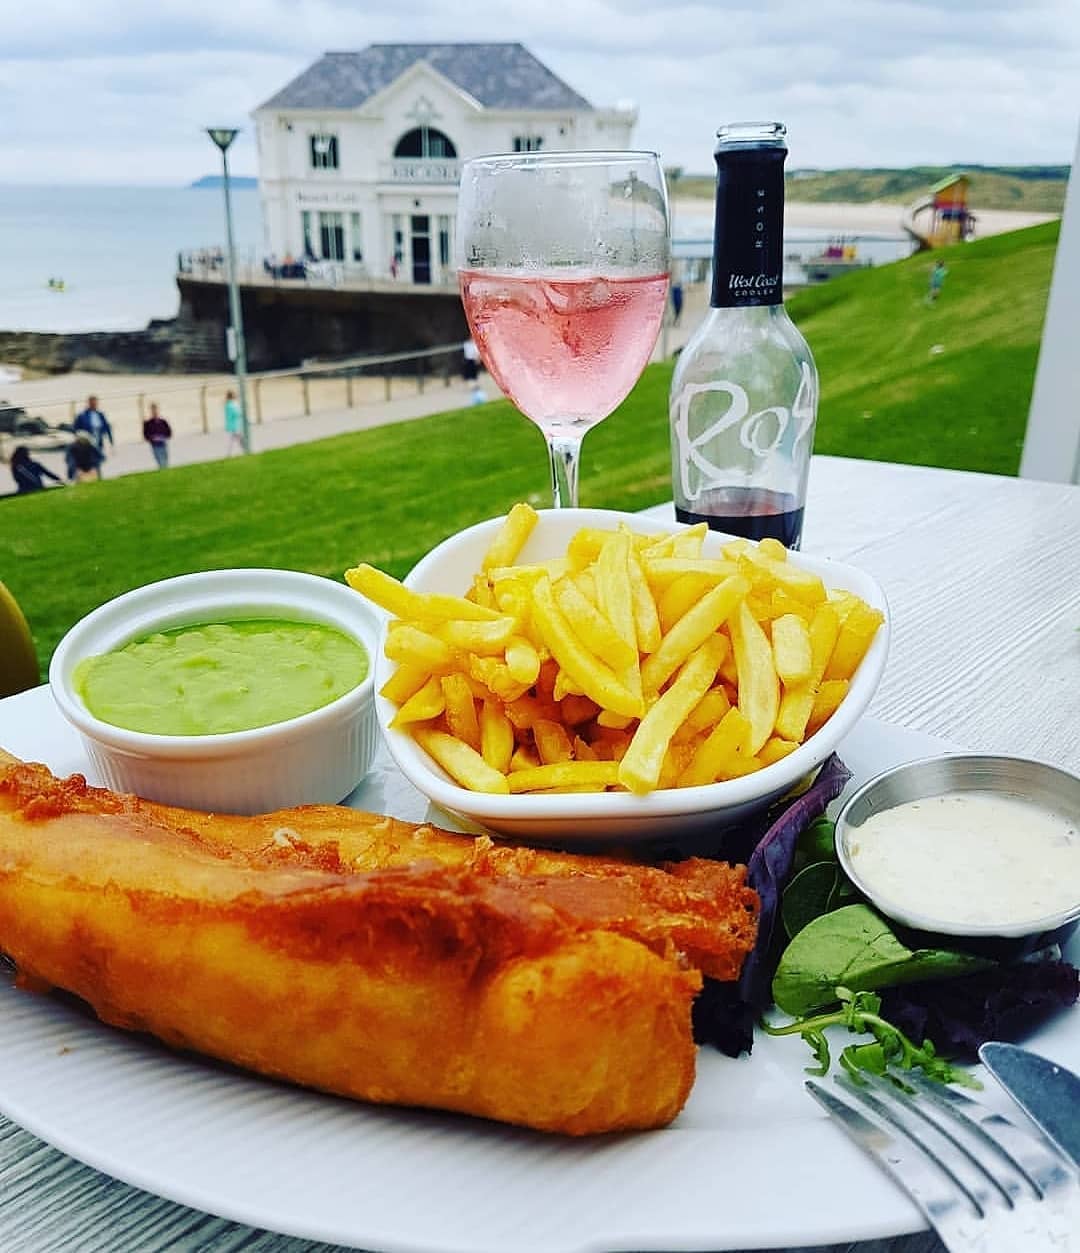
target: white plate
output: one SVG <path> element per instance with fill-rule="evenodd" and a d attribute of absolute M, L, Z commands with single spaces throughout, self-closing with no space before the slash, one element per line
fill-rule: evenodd
<path fill-rule="evenodd" d="M 752 1058 L 731 1061 L 708 1049 L 700 1054 L 698 1079 L 686 1109 L 668 1130 L 587 1141 L 567 1141 L 450 1115 L 366 1106 L 295 1089 L 192 1058 L 97 1024 L 57 1000 L 35 998 L 3 986 L 0 990 L 0 1111 L 57 1148 L 123 1181 L 210 1213 L 284 1233 L 388 1253 L 591 1253 L 597 1250 L 720 1250 L 780 1247 L 887 1237 L 924 1227 L 917 1210 L 831 1124 L 801 1088 L 809 1052 L 798 1040 L 758 1039 Z M 64 771 L 86 768 L 79 744 L 41 689 L 0 704 L 0 745 Z M 865 719 L 839 750 L 859 781 L 895 763 L 951 747 L 938 740 Z M 351 802 L 418 820 L 428 815 L 427 806 L 384 759 Z M 1080 1013 L 1060 1013 L 1030 1041 L 1037 1050 L 1075 1069 L 1080 1068 Z M 990 1089 L 988 1099 L 1006 1109 L 1007 1100 Z"/>

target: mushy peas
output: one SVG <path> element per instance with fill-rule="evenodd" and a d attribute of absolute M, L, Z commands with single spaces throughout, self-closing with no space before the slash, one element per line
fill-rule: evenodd
<path fill-rule="evenodd" d="M 334 627 L 318 623 L 271 619 L 254 619 L 189 625 L 160 632 L 129 642 L 113 651 L 83 660 L 75 670 L 75 686 L 91 714 L 103 721 L 130 730 L 157 734 L 199 736 L 248 730 L 289 719 L 319 709 L 358 685 L 368 674 L 369 658 L 362 644 Z"/>

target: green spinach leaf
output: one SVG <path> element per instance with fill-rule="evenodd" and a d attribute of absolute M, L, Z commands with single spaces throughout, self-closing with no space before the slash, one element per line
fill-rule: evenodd
<path fill-rule="evenodd" d="M 899 984 L 961 976 L 994 966 L 994 961 L 951 949 L 910 949 L 900 941 L 884 919 L 865 904 L 853 904 L 821 915 L 798 931 L 782 955 L 772 983 L 772 996 L 778 1008 L 795 1017 L 835 1003 L 838 985 L 855 992 L 874 991 Z"/>
<path fill-rule="evenodd" d="M 859 898 L 859 894 L 836 862 L 820 861 L 807 866 L 794 877 L 783 894 L 781 909 L 781 918 L 789 940 L 817 917 L 834 910 Z"/>

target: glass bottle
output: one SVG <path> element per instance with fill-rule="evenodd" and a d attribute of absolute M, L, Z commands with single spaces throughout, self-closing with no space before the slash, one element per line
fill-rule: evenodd
<path fill-rule="evenodd" d="M 741 123 L 721 126 L 715 151 L 717 174 L 712 288 L 709 312 L 678 358 L 672 382 L 670 408 L 674 500 L 678 519 L 690 523 L 705 521 L 710 528 L 755 539 L 772 536 L 791 548 L 799 547 L 818 400 L 818 376 L 809 347 L 784 307 L 782 282 L 785 127 L 782 123 Z"/>

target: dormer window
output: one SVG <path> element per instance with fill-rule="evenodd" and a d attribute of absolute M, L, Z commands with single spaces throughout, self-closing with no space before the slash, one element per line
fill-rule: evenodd
<path fill-rule="evenodd" d="M 518 135 L 513 137 L 513 152 L 527 152 L 540 151 L 543 146 L 543 137 L 536 135 Z"/>
<path fill-rule="evenodd" d="M 331 169 L 335 170 L 339 168 L 339 156 L 338 139 L 336 135 L 325 133 L 317 133 L 310 136 L 310 146 L 311 168 L 318 170 Z"/>

